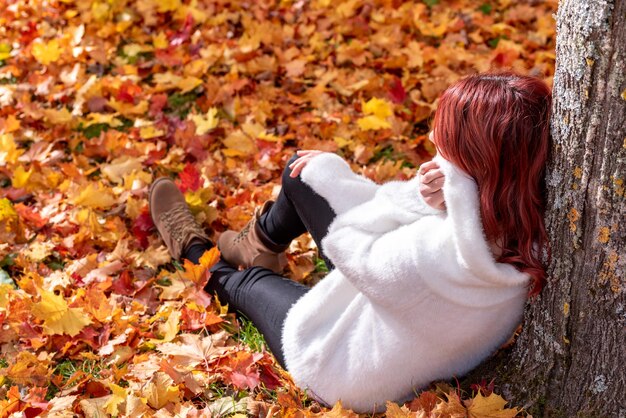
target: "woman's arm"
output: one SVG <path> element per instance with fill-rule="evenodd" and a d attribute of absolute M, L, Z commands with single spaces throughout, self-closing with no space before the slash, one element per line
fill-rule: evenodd
<path fill-rule="evenodd" d="M 291 165 L 295 175 L 300 175 L 304 183 L 308 185 L 317 193 L 327 200 L 337 216 L 352 208 L 372 199 L 380 186 L 367 178 L 353 172 L 347 162 L 336 154 L 324 152 L 298 151 L 298 155 L 303 155 Z"/>
<path fill-rule="evenodd" d="M 433 250 L 440 237 L 429 239 L 426 235 L 430 228 L 421 221 L 417 221 L 412 224 L 401 226 L 380 235 L 348 224 L 334 226 L 322 243 L 323 250 L 335 266 L 357 289 L 373 302 L 382 306 L 391 307 L 396 304 L 402 305 L 404 298 L 415 294 L 420 281 L 418 276 L 429 273 L 422 270 L 420 260 L 432 252 L 434 257 L 438 256 Z"/>

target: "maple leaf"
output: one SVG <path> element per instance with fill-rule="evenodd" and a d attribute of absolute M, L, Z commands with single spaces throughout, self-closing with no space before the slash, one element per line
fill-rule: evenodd
<path fill-rule="evenodd" d="M 400 79 L 396 77 L 394 77 L 391 82 L 388 88 L 388 95 L 392 102 L 396 104 L 401 104 L 406 100 L 407 94 L 404 88 Z"/>
<path fill-rule="evenodd" d="M 225 147 L 221 152 L 228 157 L 243 157 L 253 155 L 257 149 L 255 142 L 247 135 L 241 131 L 234 131 L 221 141 Z"/>
<path fill-rule="evenodd" d="M 40 288 L 39 293 L 41 301 L 33 305 L 32 312 L 37 318 L 43 321 L 44 333 L 48 335 L 62 334 L 66 334 L 70 336 L 76 336 L 86 326 L 92 323 L 91 319 L 84 312 L 82 308 L 77 308 L 69 307 L 67 303 L 63 297 Z"/>
<path fill-rule="evenodd" d="M 1 200 L 0 198 L 0 221 L 6 220 L 9 219 L 16 219 L 17 217 L 17 213 L 14 208 L 10 200 L 6 198 L 2 198 Z"/>
<path fill-rule="evenodd" d="M 439 416 L 453 418 L 467 418 L 467 409 L 463 405 L 457 395 L 453 393 L 445 393 L 446 401 L 442 401 L 438 403 L 432 412 L 433 415 L 439 417 Z"/>
<path fill-rule="evenodd" d="M 140 128 L 140 137 L 143 139 L 151 139 L 163 136 L 166 132 L 162 130 L 157 128 L 153 125 L 148 125 L 150 126 L 145 126 Z"/>
<path fill-rule="evenodd" d="M 507 402 L 499 395 L 493 393 L 486 397 L 483 396 L 479 391 L 472 400 L 467 402 L 468 404 L 467 410 L 470 418 L 514 418 L 519 412 L 519 410 L 515 408 L 509 409 L 504 408 Z"/>
<path fill-rule="evenodd" d="M 148 238 L 151 234 L 152 230 L 154 227 L 154 223 L 147 207 L 145 207 L 133 222 L 132 230 L 133 234 L 139 241 L 141 246 L 144 250 L 148 248 L 149 244 Z"/>
<path fill-rule="evenodd" d="M 11 45 L 5 42 L 1 42 L 0 45 L 0 61 L 4 60 L 10 57 L 11 55 L 11 49 L 12 51 Z"/>
<path fill-rule="evenodd" d="M 0 166 L 5 166 L 7 163 L 12 164 L 16 162 L 18 158 L 22 155 L 23 151 L 17 147 L 17 145 L 14 140 L 13 135 L 7 133 L 5 134 L 0 134 Z"/>
<path fill-rule="evenodd" d="M 199 115 L 191 114 L 189 117 L 194 123 L 197 126 L 195 131 L 196 135 L 203 135 L 215 128 L 216 128 L 219 122 L 219 118 L 217 116 L 218 111 L 217 108 L 211 107 L 205 115 Z"/>
<path fill-rule="evenodd" d="M 183 277 L 196 285 L 196 286 L 203 287 L 206 281 L 208 270 L 219 260 L 220 254 L 217 247 L 213 247 L 204 253 L 199 260 L 198 265 L 186 259 L 184 261 L 184 273 L 181 273 Z"/>
<path fill-rule="evenodd" d="M 109 383 L 109 388 L 111 389 L 112 395 L 106 402 L 104 405 L 104 408 L 107 413 L 113 416 L 117 416 L 119 412 L 118 409 L 119 405 L 125 401 L 127 396 L 127 390 L 124 388 L 112 383 Z"/>
<path fill-rule="evenodd" d="M 357 120 L 357 123 L 361 130 L 365 131 L 370 130 L 378 130 L 392 127 L 387 118 L 393 115 L 393 111 L 390 103 L 383 99 L 373 98 L 367 102 L 362 104 L 362 109 L 364 114 L 369 115 Z"/>
<path fill-rule="evenodd" d="M 73 199 L 72 203 L 79 206 L 86 206 L 95 209 L 106 209 L 118 202 L 116 200 L 110 191 L 100 184 L 89 183 L 86 187 L 82 189 L 78 196 Z"/>
<path fill-rule="evenodd" d="M 424 412 L 429 414 L 434 408 L 439 401 L 439 399 L 435 393 L 431 392 L 422 392 L 418 397 L 409 402 L 408 406 L 409 410 L 419 412 Z"/>
<path fill-rule="evenodd" d="M 320 415 L 324 418 L 358 418 L 359 415 L 348 409 L 344 409 L 341 401 L 337 401 L 337 402 L 330 411 L 325 412 Z"/>
<path fill-rule="evenodd" d="M 51 123 L 57 125 L 69 124 L 73 120 L 73 115 L 69 112 L 67 108 L 62 108 L 61 110 L 51 109 L 45 109 L 44 112 L 46 120 Z"/>
<path fill-rule="evenodd" d="M 409 418 L 414 415 L 405 407 L 401 407 L 397 404 L 393 402 L 387 401 L 386 404 L 386 414 L 385 414 L 387 418 Z"/>
<path fill-rule="evenodd" d="M 188 191 L 195 191 L 199 189 L 202 185 L 202 180 L 200 176 L 200 173 L 197 169 L 193 164 L 187 163 L 184 168 L 179 174 L 179 180 L 177 184 L 182 193 L 186 193 Z"/>
<path fill-rule="evenodd" d="M 142 396 L 146 398 L 148 405 L 156 409 L 159 409 L 171 402 L 179 402 L 180 394 L 178 386 L 174 386 L 173 379 L 163 372 L 160 371 L 155 373 L 148 383 L 142 390 Z"/>
<path fill-rule="evenodd" d="M 227 359 L 227 364 L 223 366 L 226 371 L 226 379 L 236 387 L 240 389 L 255 389 L 260 383 L 260 374 L 258 369 L 255 365 L 256 362 L 262 358 L 262 353 L 256 353 L 253 354 L 247 351 L 239 351 Z"/>
<path fill-rule="evenodd" d="M 225 344 L 228 338 L 228 334 L 223 330 L 215 334 L 212 334 L 203 338 L 196 334 L 182 334 L 177 337 L 177 343 L 167 343 L 159 344 L 156 349 L 161 352 L 172 357 L 172 364 L 176 366 L 193 367 L 211 360 L 213 358 L 221 355 L 225 350 Z"/>
<path fill-rule="evenodd" d="M 32 49 L 32 53 L 36 60 L 45 65 L 55 62 L 60 58 L 61 54 L 59 43 L 57 39 L 53 39 L 47 43 L 41 42 L 37 42 L 33 44 Z"/>
<path fill-rule="evenodd" d="M 11 364 L 6 372 L 6 376 L 13 382 L 20 384 L 33 384 L 37 386 L 42 386 L 46 384 L 50 375 L 53 371 L 49 369 L 50 360 L 44 355 L 37 356 L 27 351 L 20 351 L 17 355 L 15 361 Z"/>
<path fill-rule="evenodd" d="M 123 182 L 125 176 L 136 171 L 140 171 L 142 167 L 141 158 L 135 158 L 128 156 L 123 156 L 113 160 L 110 164 L 102 165 L 101 168 L 102 173 L 110 180 L 115 183 L 120 184 Z"/>

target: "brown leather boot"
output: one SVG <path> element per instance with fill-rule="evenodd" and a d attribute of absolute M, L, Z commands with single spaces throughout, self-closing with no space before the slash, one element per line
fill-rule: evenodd
<path fill-rule="evenodd" d="M 173 181 L 167 177 L 162 177 L 153 182 L 150 188 L 149 197 L 149 208 L 152 219 L 160 235 L 173 258 L 179 260 L 182 254 L 191 244 L 202 243 L 210 243 L 210 239 L 196 221 L 187 204 L 183 195 Z"/>
<path fill-rule="evenodd" d="M 217 242 L 221 255 L 222 259 L 233 265 L 245 268 L 255 266 L 259 266 L 267 268 L 277 273 L 282 272 L 287 263 L 286 257 L 284 253 L 288 246 L 284 246 L 272 245 L 270 240 L 261 229 L 258 220 L 260 216 L 268 211 L 274 202 L 268 201 L 263 206 L 261 210 L 257 209 L 253 217 L 243 229 L 239 233 L 229 230 L 222 233 Z"/>

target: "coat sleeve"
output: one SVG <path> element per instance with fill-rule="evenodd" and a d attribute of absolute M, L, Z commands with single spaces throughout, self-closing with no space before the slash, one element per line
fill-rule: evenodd
<path fill-rule="evenodd" d="M 354 208 L 336 219 L 322 243 L 323 250 L 335 266 L 354 286 L 371 300 L 382 305 L 389 305 L 402 298 L 403 294 L 414 295 L 417 276 L 420 271 L 420 260 L 432 253 L 436 257 L 438 252 L 436 248 L 438 240 L 426 232 L 440 225 L 444 218 L 445 212 L 431 208 L 424 202 L 418 191 L 418 181 L 412 183 L 406 182 L 396 182 L 381 186 L 374 199 Z"/>
<path fill-rule="evenodd" d="M 369 179 L 353 172 L 347 162 L 336 154 L 328 153 L 323 153 L 310 160 L 301 173 L 302 180 L 318 194 L 326 199 L 337 215 L 341 214 L 354 207 L 372 199 L 380 186 Z"/>
<path fill-rule="evenodd" d="M 414 295 L 419 285 L 419 276 L 424 273 L 420 266 L 420 261 L 429 249 L 424 246 L 429 242 L 419 235 L 422 231 L 421 220 L 411 224 L 407 225 L 379 234 L 349 225 L 338 226 L 329 233 L 322 243 L 325 253 L 347 280 L 373 303 L 387 307 L 392 307 L 396 304 L 401 305 L 407 296 Z"/>

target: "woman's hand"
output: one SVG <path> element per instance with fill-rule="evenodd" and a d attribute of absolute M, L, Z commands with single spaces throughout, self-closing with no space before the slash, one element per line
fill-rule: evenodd
<path fill-rule="evenodd" d="M 290 177 L 294 178 L 297 177 L 304 168 L 312 158 L 324 152 L 323 151 L 315 150 L 300 150 L 296 153 L 299 158 L 298 158 L 292 163 L 288 166 L 291 170 Z"/>
<path fill-rule="evenodd" d="M 446 209 L 443 192 L 443 186 L 445 177 L 443 173 L 440 169 L 437 163 L 432 160 L 421 165 L 417 173 L 421 176 L 420 183 L 420 193 L 428 205 L 436 209 Z"/>

